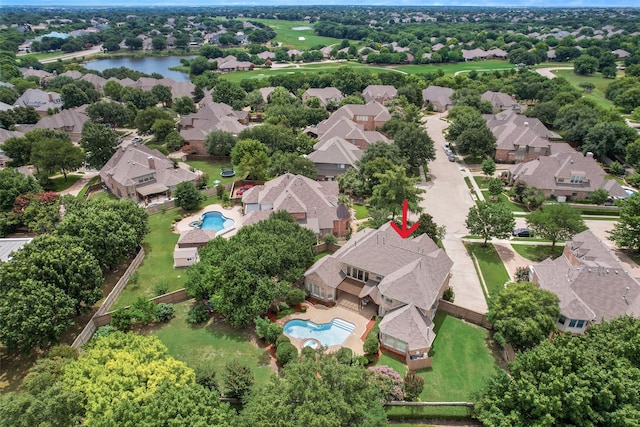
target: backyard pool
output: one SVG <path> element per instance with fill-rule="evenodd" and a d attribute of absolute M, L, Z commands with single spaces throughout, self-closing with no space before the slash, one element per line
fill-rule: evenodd
<path fill-rule="evenodd" d="M 208 211 L 203 214 L 201 218 L 201 223 L 200 228 L 204 230 L 214 230 L 218 233 L 223 230 L 231 228 L 235 226 L 235 220 L 225 217 L 221 212 L 217 211 Z"/>
<path fill-rule="evenodd" d="M 318 324 L 308 320 L 295 319 L 287 322 L 284 326 L 284 333 L 289 336 L 294 338 L 305 339 L 308 346 L 313 347 L 312 340 L 316 340 L 323 346 L 341 345 L 355 329 L 355 325 L 340 318 L 333 318 L 330 323 Z"/>

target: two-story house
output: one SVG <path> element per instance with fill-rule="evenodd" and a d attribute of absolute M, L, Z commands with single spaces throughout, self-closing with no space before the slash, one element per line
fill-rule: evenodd
<path fill-rule="evenodd" d="M 356 145 L 349 142 L 343 138 L 337 136 L 318 142 L 314 145 L 314 151 L 306 157 L 313 162 L 317 169 L 317 179 L 330 181 L 335 179 L 339 175 L 345 173 L 348 169 L 356 167 L 356 162 L 361 158 L 363 151 Z"/>

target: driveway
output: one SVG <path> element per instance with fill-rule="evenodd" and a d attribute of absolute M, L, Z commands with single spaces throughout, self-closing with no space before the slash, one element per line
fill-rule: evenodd
<path fill-rule="evenodd" d="M 549 68 L 541 68 L 535 69 L 535 71 L 543 76 L 552 79 L 558 76 L 552 73 L 554 72 L 552 71 L 559 70 L 573 70 L 573 67 L 551 67 Z"/>
<path fill-rule="evenodd" d="M 446 233 L 443 244 L 448 255 L 453 261 L 452 275 L 450 283 L 455 292 L 455 304 L 482 313 L 487 312 L 487 305 L 472 261 L 465 248 L 461 238 L 469 233 L 465 225 L 467 213 L 470 207 L 474 205 L 474 201 L 465 183 L 458 163 L 449 161 L 443 149 L 444 139 L 443 132 L 449 124 L 442 119 L 443 114 L 436 114 L 427 117 L 424 121 L 428 132 L 435 144 L 436 154 L 436 159 L 429 164 L 431 182 L 418 185 L 426 190 L 421 205 L 424 211 L 432 215 L 436 224 L 446 226 Z"/>

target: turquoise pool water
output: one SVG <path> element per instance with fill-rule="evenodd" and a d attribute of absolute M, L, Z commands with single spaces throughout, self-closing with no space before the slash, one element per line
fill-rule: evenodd
<path fill-rule="evenodd" d="M 317 324 L 308 320 L 295 319 L 288 322 L 284 325 L 284 333 L 294 338 L 305 339 L 314 339 L 319 341 L 322 346 L 341 345 L 355 329 L 355 325 L 349 322 L 339 318 L 334 318 L 331 322 L 323 324 Z"/>
<path fill-rule="evenodd" d="M 218 232 L 228 228 L 232 228 L 235 224 L 235 220 L 225 217 L 220 211 L 210 211 L 204 213 L 201 218 L 202 224 L 200 228 L 204 230 L 214 230 Z"/>

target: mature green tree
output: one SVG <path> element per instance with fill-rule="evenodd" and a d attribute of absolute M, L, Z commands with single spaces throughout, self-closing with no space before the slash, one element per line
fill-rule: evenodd
<path fill-rule="evenodd" d="M 198 299 L 209 299 L 219 313 L 224 314 L 230 324 L 236 327 L 246 325 L 257 316 L 265 313 L 272 301 L 281 299 L 291 287 L 290 283 L 297 281 L 313 261 L 313 247 L 317 240 L 313 233 L 294 222 L 290 214 L 280 211 L 273 214 L 266 220 L 250 226 L 245 226 L 229 239 L 215 238 L 200 252 L 201 262 L 189 268 L 186 286 L 188 294 Z M 246 259 L 252 259 L 252 263 L 247 263 Z"/>
<path fill-rule="evenodd" d="M 407 159 L 410 166 L 418 167 L 435 158 L 435 154 L 434 143 L 428 134 L 421 125 L 412 123 L 405 123 L 393 136 L 395 145 L 397 145 L 400 150 L 401 155 Z"/>
<path fill-rule="evenodd" d="M 13 159 L 11 165 L 16 167 L 26 165 L 31 163 L 31 155 L 34 144 L 39 141 L 49 139 L 54 139 L 69 140 L 69 136 L 65 132 L 51 129 L 44 129 L 40 128 L 27 132 L 23 137 L 17 138 L 10 138 L 3 143 L 2 148 L 6 155 Z"/>
<path fill-rule="evenodd" d="M 539 208 L 544 202 L 547 198 L 545 195 L 543 190 L 535 187 L 525 187 L 520 196 L 520 201 L 526 206 L 529 211 L 533 211 Z"/>
<path fill-rule="evenodd" d="M 480 236 L 484 239 L 483 246 L 486 246 L 489 238 L 495 237 L 501 239 L 508 238 L 515 226 L 515 220 L 511 211 L 504 203 L 491 203 L 484 201 L 479 201 L 477 206 L 471 207 L 466 218 L 466 226 L 469 230 L 471 234 Z"/>
<path fill-rule="evenodd" d="M 640 139 L 636 139 L 636 140 L 628 144 L 626 148 L 626 161 L 636 169 L 640 169 Z"/>
<path fill-rule="evenodd" d="M 615 242 L 618 246 L 628 248 L 635 251 L 640 251 L 640 194 L 634 194 L 633 196 L 625 198 L 620 205 L 620 218 L 610 233 L 609 240 Z"/>
<path fill-rule="evenodd" d="M 196 107 L 194 102 L 192 98 L 187 96 L 182 97 L 178 98 L 174 101 L 172 105 L 172 109 L 178 114 L 185 115 L 196 112 Z"/>
<path fill-rule="evenodd" d="M 162 102 L 163 106 L 167 106 L 170 105 L 173 97 L 170 88 L 164 85 L 159 84 L 152 87 L 151 91 L 154 96 L 158 101 L 158 102 Z"/>
<path fill-rule="evenodd" d="M 392 220 L 398 215 L 402 213 L 403 203 L 406 199 L 408 203 L 408 211 L 416 213 L 423 211 L 419 205 L 421 198 L 420 194 L 424 193 L 424 190 L 415 186 L 416 180 L 406 176 L 405 170 L 400 167 L 394 167 L 384 173 L 376 174 L 376 178 L 379 178 L 379 184 L 373 187 L 372 197 L 368 200 L 372 207 L 386 210 L 392 213 Z"/>
<path fill-rule="evenodd" d="M 486 178 L 492 177 L 496 170 L 496 165 L 493 159 L 491 158 L 487 158 L 483 160 L 481 165 L 483 174 L 484 174 Z"/>
<path fill-rule="evenodd" d="M 20 250 L 14 253 L 11 262 L 7 263 L 0 272 L 0 282 L 7 283 L 16 283 L 27 278 L 56 287 L 61 290 L 71 299 L 77 315 L 82 307 L 90 307 L 102 297 L 102 284 L 103 278 L 98 261 L 81 247 L 77 238 L 68 236 L 43 235 L 36 238 Z"/>
<path fill-rule="evenodd" d="M 224 385 L 223 389 L 226 397 L 238 398 L 245 402 L 254 383 L 254 378 L 253 374 L 248 366 L 242 365 L 239 361 L 235 360 L 234 361 L 230 361 L 225 365 L 225 369 L 222 376 Z"/>
<path fill-rule="evenodd" d="M 171 115 L 167 112 L 161 109 L 153 107 L 149 107 L 145 109 L 138 112 L 135 118 L 135 123 L 136 127 L 140 133 L 145 133 L 151 130 L 152 127 L 157 120 L 172 120 Z"/>
<path fill-rule="evenodd" d="M 591 93 L 595 88 L 595 84 L 589 81 L 583 81 L 585 82 L 581 82 L 578 86 L 582 88 L 586 93 Z"/>
<path fill-rule="evenodd" d="M 120 101 L 122 98 L 122 93 L 124 88 L 119 82 L 114 80 L 109 80 L 111 81 L 107 81 L 103 87 L 103 91 L 104 95 L 116 101 Z"/>
<path fill-rule="evenodd" d="M 220 80 L 216 85 L 212 93 L 212 99 L 216 102 L 224 103 L 230 105 L 235 104 L 233 103 L 239 101 L 243 102 L 246 97 L 246 92 L 242 88 L 239 83 L 232 82 L 228 80 Z"/>
<path fill-rule="evenodd" d="M 126 103 L 130 103 L 134 105 L 137 109 L 141 110 L 154 107 L 158 102 L 158 101 L 154 94 L 150 91 L 146 91 L 140 88 L 135 87 L 125 86 L 122 91 L 122 101 Z"/>
<path fill-rule="evenodd" d="M 51 175 L 61 171 L 66 179 L 67 173 L 80 167 L 84 161 L 82 150 L 74 145 L 68 135 L 64 134 L 64 138 L 60 135 L 35 141 L 32 146 L 31 151 L 31 163 L 39 169 L 44 171 Z"/>
<path fill-rule="evenodd" d="M 92 120 L 97 123 L 108 124 L 115 127 L 122 127 L 132 122 L 133 120 L 133 115 L 131 111 L 121 104 L 117 102 L 112 102 L 102 101 L 100 102 L 94 103 L 88 106 L 86 110 L 87 113 Z"/>
<path fill-rule="evenodd" d="M 128 255 L 135 253 L 148 229 L 147 224 L 148 216 L 146 212 L 130 200 L 88 200 L 67 206 L 65 217 L 54 233 L 60 235 L 78 236 L 84 249 L 94 255 L 104 270 L 109 270 L 116 267 Z"/>
<path fill-rule="evenodd" d="M 597 189 L 592 192 L 589 198 L 591 202 L 595 204 L 600 205 L 604 203 L 608 200 L 609 196 L 609 192 L 605 189 L 603 188 L 599 188 L 601 189 Z"/>
<path fill-rule="evenodd" d="M 152 43 L 153 49 L 157 50 L 161 50 L 166 49 L 167 45 L 167 43 L 166 38 L 161 35 L 159 35 L 152 38 Z"/>
<path fill-rule="evenodd" d="M 559 129 L 563 132 L 564 138 L 568 141 L 581 143 L 587 134 L 600 120 L 599 114 L 597 110 L 587 103 L 579 101 L 573 104 L 569 104 L 562 107 L 558 112 L 553 126 Z"/>
<path fill-rule="evenodd" d="M 489 180 L 488 186 L 489 194 L 495 197 L 501 194 L 503 190 L 504 185 L 501 179 L 499 178 L 493 178 Z"/>
<path fill-rule="evenodd" d="M 231 159 L 234 166 L 238 167 L 241 172 L 251 179 L 258 180 L 263 180 L 267 177 L 268 171 L 269 159 L 266 148 L 260 141 L 253 139 L 242 139 L 236 143 L 231 152 Z"/>
<path fill-rule="evenodd" d="M 18 350 L 26 352 L 38 346 L 42 347 L 58 341 L 61 335 L 68 327 L 72 323 L 70 317 L 74 312 L 74 301 L 64 291 L 49 284 L 25 277 L 17 281 L 2 281 L 0 288 L 0 341 L 11 350 Z"/>
<path fill-rule="evenodd" d="M 205 143 L 208 153 L 214 156 L 229 156 L 236 142 L 236 137 L 230 132 L 219 130 L 212 130 L 207 136 Z"/>
<path fill-rule="evenodd" d="M 508 373 L 498 369 L 475 404 L 475 416 L 485 425 L 500 427 L 522 427 L 535 425 L 626 426 L 636 425 L 640 415 L 640 397 L 636 391 L 639 380 L 637 338 L 640 325 L 637 318 L 623 317 L 598 325 L 591 326 L 581 337 L 572 337 L 568 334 L 557 336 L 552 342 L 544 341 L 540 346 L 518 354 L 515 362 L 511 364 Z"/>
<path fill-rule="evenodd" d="M 17 196 L 24 195 L 30 193 L 36 193 L 42 190 L 37 181 L 32 176 L 28 176 L 21 173 L 16 169 L 12 168 L 0 169 L 0 211 L 9 211 L 14 207 L 15 201 Z"/>
<path fill-rule="evenodd" d="M 606 121 L 597 124 L 587 132 L 581 148 L 583 153 L 592 152 L 597 158 L 602 159 L 605 155 L 611 158 L 624 157 L 626 153 L 626 147 L 638 137 L 638 132 L 624 123 Z"/>
<path fill-rule="evenodd" d="M 205 196 L 201 191 L 197 189 L 193 182 L 182 182 L 176 186 L 174 193 L 176 200 L 176 206 L 188 211 L 197 209 L 204 200 Z"/>
<path fill-rule="evenodd" d="M 371 378 L 371 373 L 361 366 L 341 364 L 332 356 L 320 356 L 316 358 L 303 358 L 299 361 L 289 363 L 284 369 L 284 378 L 273 376 L 271 383 L 252 394 L 241 415 L 239 425 L 244 426 L 253 426 L 258 425 L 268 427 L 311 424 L 325 426 L 386 426 L 387 421 L 377 387 Z"/>
<path fill-rule="evenodd" d="M 402 154 L 398 146 L 394 144 L 390 144 L 380 141 L 379 141 L 367 146 L 361 158 L 357 164 L 362 167 L 369 162 L 377 158 L 382 158 L 387 159 L 396 165 L 404 167 L 408 166 L 407 160 Z"/>
<path fill-rule="evenodd" d="M 575 61 L 573 62 L 574 66 L 574 73 L 584 75 L 593 74 L 598 68 L 598 59 L 592 56 L 584 54 L 573 60 Z"/>
<path fill-rule="evenodd" d="M 82 136 L 80 140 L 80 145 L 85 151 L 85 156 L 87 164 L 94 169 L 101 169 L 114 154 L 118 145 L 118 136 L 113 130 L 102 125 L 88 121 L 83 125 Z"/>
<path fill-rule="evenodd" d="M 160 119 L 155 121 L 151 128 L 151 130 L 155 136 L 158 143 L 163 143 L 168 135 L 172 132 L 176 132 L 176 126 L 175 121 L 171 120 Z"/>
<path fill-rule="evenodd" d="M 447 129 L 446 140 L 452 142 L 456 142 L 461 133 L 469 129 L 478 129 L 486 126 L 486 122 L 480 113 L 475 108 L 463 106 L 461 107 L 455 107 L 450 111 L 449 116 L 452 121 L 451 125 Z"/>
<path fill-rule="evenodd" d="M 573 208 L 567 204 L 559 203 L 544 206 L 528 215 L 526 219 L 526 223 L 538 237 L 552 241 L 552 249 L 554 248 L 557 241 L 570 239 L 575 235 L 587 229 L 580 215 L 580 211 Z"/>
<path fill-rule="evenodd" d="M 75 84 L 69 84 L 62 87 L 61 92 L 61 98 L 65 108 L 67 109 L 83 105 L 88 103 L 89 99 L 85 92 Z"/>
<path fill-rule="evenodd" d="M 492 295 L 490 307 L 486 317 L 492 324 L 497 333 L 501 334 L 506 342 L 521 350 L 533 348 L 549 337 L 552 332 L 556 330 L 556 322 L 560 314 L 558 297 L 553 293 L 540 288 L 536 284 L 529 282 L 509 283 L 506 288 L 496 295 Z"/>
<path fill-rule="evenodd" d="M 418 226 L 412 235 L 417 236 L 421 234 L 427 234 L 436 244 L 439 240 L 443 239 L 446 232 L 445 226 L 439 226 L 433 221 L 433 217 L 429 214 L 423 212 L 418 219 Z"/>
<path fill-rule="evenodd" d="M 480 157 L 492 156 L 496 147 L 496 138 L 485 123 L 482 127 L 466 129 L 456 138 L 456 149 L 462 154 L 468 154 L 476 157 Z"/>
<path fill-rule="evenodd" d="M 297 175 L 302 175 L 312 179 L 316 179 L 318 171 L 315 165 L 311 160 L 296 153 L 284 153 L 280 151 L 276 151 L 270 158 L 269 175 L 273 177 L 281 175 L 285 173 L 291 173 Z"/>
<path fill-rule="evenodd" d="M 109 336 L 92 339 L 77 360 L 71 362 L 65 367 L 62 382 L 67 389 L 83 393 L 86 399 L 86 417 L 83 421 L 88 425 L 92 425 L 93 418 L 101 419 L 101 414 L 109 416 L 109 408 L 120 408 L 124 401 L 139 403 L 148 399 L 153 400 L 156 393 L 163 383 L 176 388 L 195 386 L 195 373 L 190 367 L 170 356 L 168 350 L 155 335 L 140 335 L 132 333 L 113 332 Z M 163 412 L 154 415 L 163 420 L 170 409 L 165 408 Z"/>

